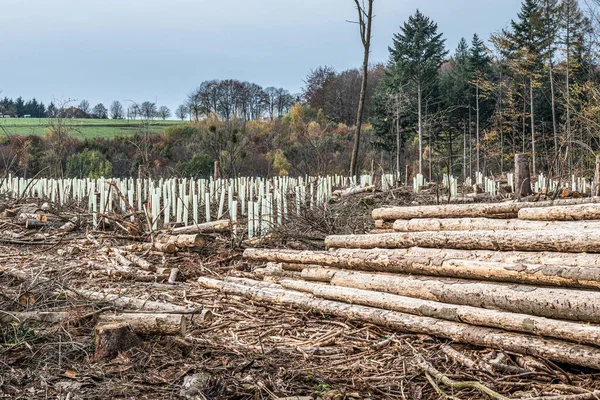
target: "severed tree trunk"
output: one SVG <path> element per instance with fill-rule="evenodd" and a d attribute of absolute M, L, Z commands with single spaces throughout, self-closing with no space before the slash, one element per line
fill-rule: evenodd
<path fill-rule="evenodd" d="M 600 269 L 596 268 L 572 266 L 556 266 L 550 265 L 451 259 L 445 260 L 423 257 L 408 257 L 385 254 L 369 254 L 369 250 L 359 254 L 353 254 L 356 258 L 354 263 L 337 256 L 323 257 L 321 253 L 316 257 L 328 259 L 323 265 L 333 265 L 352 270 L 426 275 L 430 276 L 460 278 L 514 283 L 596 289 L 600 289 Z M 301 278 L 308 280 L 328 282 L 339 269 L 330 267 L 322 267 L 311 265 L 302 271 Z"/>
<path fill-rule="evenodd" d="M 484 230 L 559 230 L 570 229 L 574 230 L 587 229 L 600 229 L 600 221 L 562 222 L 564 221 L 532 221 L 516 219 L 464 218 L 420 218 L 422 219 L 400 220 L 396 220 L 393 224 L 393 230 L 400 232 L 444 231 L 461 231 Z"/>
<path fill-rule="evenodd" d="M 600 349 L 590 346 L 575 344 L 557 340 L 540 338 L 535 336 L 508 332 L 497 329 L 480 327 L 456 322 L 369 307 L 316 298 L 308 294 L 292 291 L 233 283 L 201 277 L 197 280 L 201 287 L 219 290 L 225 293 L 242 296 L 255 300 L 295 307 L 306 310 L 328 314 L 338 317 L 370 323 L 401 331 L 435 336 L 450 339 L 456 342 L 492 348 L 549 359 L 558 362 L 600 369 Z"/>
<path fill-rule="evenodd" d="M 549 266 L 576 266 L 594 268 L 600 268 L 600 254 L 586 253 L 534 252 L 509 251 L 503 252 L 484 250 L 465 250 L 412 247 L 403 249 L 337 249 L 333 251 L 318 251 L 278 249 L 246 249 L 243 254 L 244 258 L 255 261 L 267 261 L 310 265 L 312 264 L 339 268 L 391 272 L 402 272 L 406 265 L 415 262 L 426 264 L 440 265 L 447 260 L 472 260 L 502 263 L 529 264 L 543 264 Z"/>
<path fill-rule="evenodd" d="M 375 228 L 378 229 L 393 229 L 394 225 L 394 221 L 388 221 L 381 219 L 379 219 L 375 221 Z"/>
<path fill-rule="evenodd" d="M 165 235 L 158 238 L 158 242 L 161 243 L 172 244 L 179 248 L 200 248 L 204 247 L 206 243 L 206 239 L 200 234 L 181 234 L 177 235 Z"/>
<path fill-rule="evenodd" d="M 30 321 L 50 323 L 58 323 L 68 318 L 70 314 L 67 312 L 58 312 L 52 311 L 48 312 L 38 311 L 20 312 L 4 311 L 0 310 L 0 325 L 6 324 L 17 323 L 21 324 Z"/>
<path fill-rule="evenodd" d="M 129 245 L 118 248 L 127 251 L 146 251 L 150 250 L 162 252 L 171 254 L 177 252 L 177 245 L 170 243 L 162 243 L 157 242 L 153 243 L 138 243 Z"/>
<path fill-rule="evenodd" d="M 339 269 L 335 268 L 329 268 L 320 266 L 322 267 L 308 267 L 303 270 L 301 274 L 301 277 L 306 280 L 312 281 L 323 282 L 329 282 L 336 273 L 340 271 Z"/>
<path fill-rule="evenodd" d="M 560 206 L 536 209 L 538 208 L 529 208 L 521 209 L 518 215 L 519 219 L 541 221 L 562 221 L 585 220 L 600 220 L 600 204 L 580 204 L 582 205 L 564 206 Z"/>
<path fill-rule="evenodd" d="M 529 195 L 532 194 L 531 185 L 529 166 L 529 159 L 527 155 L 522 153 L 520 154 L 515 154 L 515 185 L 514 183 L 516 198 L 520 199 Z M 532 146 L 534 146 L 534 142 L 532 140 Z"/>
<path fill-rule="evenodd" d="M 595 167 L 595 171 L 592 189 L 591 192 L 592 196 L 599 196 L 600 194 L 600 155 L 596 155 Z"/>
<path fill-rule="evenodd" d="M 372 235 L 338 235 L 328 236 L 325 240 L 325 246 L 329 248 L 359 248 L 363 249 L 382 248 L 404 248 L 416 246 L 435 248 L 447 248 L 473 250 L 526 251 L 551 251 L 576 253 L 581 252 L 600 252 L 600 230 L 588 229 L 586 230 L 574 230 L 536 231 L 535 235 L 528 231 L 491 231 L 487 230 L 475 231 L 455 231 L 425 232 L 391 233 Z"/>
<path fill-rule="evenodd" d="M 600 346 L 600 326 L 562 321 L 522 314 L 505 312 L 461 305 L 461 306 L 373 291 L 333 286 L 293 280 L 284 280 L 280 283 L 284 288 L 311 293 L 317 297 L 379 308 L 383 309 L 465 323 L 473 325 L 490 327 L 572 341 L 576 343 L 582 343 Z"/>
<path fill-rule="evenodd" d="M 418 276 L 408 276 L 364 273 L 360 272 L 340 271 L 335 274 L 331 280 L 331 285 L 386 292 L 405 296 L 454 304 L 493 309 L 559 319 L 582 321 L 596 323 L 600 323 L 600 292 L 569 289 L 488 283 L 454 279 L 440 279 Z"/>
<path fill-rule="evenodd" d="M 358 0 L 354 0 L 358 13 L 358 24 L 359 24 L 361 40 L 364 50 L 362 69 L 362 75 L 361 88 L 356 119 L 356 128 L 350 166 L 350 176 L 356 176 L 358 173 L 358 158 L 360 143 L 361 130 L 364 106 L 366 95 L 368 75 L 368 69 L 370 49 L 373 11 L 373 0 L 367 0 L 367 8 L 363 1 L 362 5 Z"/>
<path fill-rule="evenodd" d="M 232 224 L 230 220 L 219 220 L 215 221 L 198 224 L 176 228 L 172 229 L 172 234 L 178 234 L 176 235 L 187 234 L 196 234 L 201 233 L 205 234 L 212 233 L 228 233 L 232 231 Z"/>
<path fill-rule="evenodd" d="M 101 314 L 98 320 L 99 324 L 120 323 L 128 324 L 135 333 L 146 335 L 185 335 L 187 329 L 186 318 L 180 314 L 154 314 L 132 313 L 126 314 Z"/>
<path fill-rule="evenodd" d="M 388 221 L 400 219 L 429 218 L 476 218 L 480 217 L 493 218 L 513 218 L 517 217 L 518 211 L 524 208 L 535 208 L 555 206 L 587 204 L 600 202 L 600 197 L 589 197 L 591 198 L 569 199 L 562 199 L 551 201 L 527 202 L 514 202 L 466 204 L 431 205 L 402 207 L 391 207 L 374 209 L 371 217 L 375 220 L 383 220 Z"/>

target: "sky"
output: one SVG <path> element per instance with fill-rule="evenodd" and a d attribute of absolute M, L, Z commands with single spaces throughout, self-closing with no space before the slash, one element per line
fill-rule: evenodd
<path fill-rule="evenodd" d="M 328 65 L 340 70 L 359 66 L 363 56 L 357 25 L 347 22 L 357 20 L 353 0 L 42 0 L 0 0 L 0 24 L 2 35 L 0 54 L 0 96 L 36 98 L 45 102 L 73 100 L 74 105 L 84 98 L 94 105 L 101 102 L 107 107 L 115 99 L 127 105 L 131 102 L 154 101 L 173 110 L 184 101 L 187 94 L 205 80 L 230 78 L 254 82 L 264 86 L 284 87 L 292 93 L 300 93 L 307 72 L 321 65 Z M 475 32 L 483 39 L 507 26 L 519 10 L 521 0 L 375 0 L 371 62 L 385 62 L 388 58 L 388 47 L 401 25 L 417 8 L 437 23 L 451 53 L 462 36 L 469 40 Z"/>

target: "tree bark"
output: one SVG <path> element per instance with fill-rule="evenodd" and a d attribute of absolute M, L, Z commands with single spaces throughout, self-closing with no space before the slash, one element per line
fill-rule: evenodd
<path fill-rule="evenodd" d="M 117 323 L 113 323 L 100 325 L 95 326 L 95 350 L 94 359 L 97 360 L 114 357 L 120 352 L 128 350 L 135 347 L 140 347 L 143 343 L 141 339 L 136 335 L 128 324 L 124 322 Z"/>
<path fill-rule="evenodd" d="M 373 291 L 333 286 L 293 280 L 282 280 L 281 285 L 287 289 L 311 293 L 317 297 L 400 312 L 481 326 L 503 329 L 510 331 L 525 333 L 566 340 L 577 343 L 600 345 L 600 326 L 562 321 L 522 314 L 505 312 L 461 305 L 461 306 Z"/>
<path fill-rule="evenodd" d="M 205 238 L 200 234 L 181 234 L 179 235 L 165 235 L 157 239 L 159 243 L 172 244 L 179 248 L 201 248 L 205 246 L 206 242 Z"/>
<path fill-rule="evenodd" d="M 457 322 L 440 320 L 435 318 L 418 316 L 403 313 L 315 298 L 307 294 L 291 291 L 242 285 L 202 277 L 197 281 L 202 287 L 219 290 L 225 293 L 243 296 L 258 301 L 287 305 L 314 312 L 320 312 L 347 319 L 371 323 L 401 331 L 435 336 L 450 339 L 456 342 L 492 348 L 549 359 L 554 361 L 600 369 L 600 350 L 594 347 L 570 343 L 557 340 L 540 338 L 536 336 L 512 333 L 496 329 L 479 327 Z"/>
<path fill-rule="evenodd" d="M 394 225 L 394 221 L 388 221 L 380 219 L 379 219 L 375 221 L 375 228 L 378 229 L 393 229 Z"/>
<path fill-rule="evenodd" d="M 423 219 L 397 220 L 393 223 L 393 230 L 400 232 L 443 231 L 462 231 L 485 230 L 559 230 L 570 229 L 574 230 L 587 229 L 600 229 L 600 221 L 583 221 L 579 222 L 563 221 L 536 221 L 513 219 L 465 218 L 421 218 Z"/>
<path fill-rule="evenodd" d="M 319 263 L 327 269 L 312 263 L 304 268 L 301 275 L 303 279 L 328 282 L 339 267 L 351 270 L 426 275 L 431 276 L 486 280 L 527 284 L 541 284 L 551 286 L 558 286 L 600 289 L 600 268 L 557 265 L 533 264 L 527 263 L 453 259 L 442 259 L 434 257 L 418 256 L 406 256 L 387 252 L 364 250 L 356 250 L 351 253 L 335 252 L 307 252 L 287 253 L 288 256 L 296 256 L 306 262 Z M 260 252 L 257 258 L 278 259 L 277 255 L 270 257 L 268 253 L 263 253 L 264 257 L 260 257 Z"/>
<path fill-rule="evenodd" d="M 118 323 L 127 323 L 135 333 L 146 335 L 185 335 L 187 329 L 187 325 L 185 316 L 181 314 L 147 314 L 141 313 L 137 314 L 133 313 L 123 314 L 105 314 L 100 315 L 98 321 L 101 324 Z"/>
<path fill-rule="evenodd" d="M 119 295 L 93 291 L 89 290 L 80 289 L 75 293 L 82 297 L 93 301 L 104 302 L 113 304 L 118 307 L 130 308 L 142 310 L 166 312 L 171 312 L 188 313 L 193 309 L 169 303 L 163 303 L 156 301 L 143 300 Z"/>
<path fill-rule="evenodd" d="M 155 242 L 153 243 L 138 243 L 130 245 L 120 247 L 118 248 L 127 251 L 145 251 L 152 250 L 171 254 L 177 252 L 177 246 L 171 243 L 163 243 Z"/>
<path fill-rule="evenodd" d="M 359 289 L 380 291 L 405 296 L 446 303 L 507 311 L 557 319 L 581 321 L 596 323 L 600 322 L 600 292 L 569 289 L 538 287 L 534 286 L 497 284 L 454 279 L 437 279 L 419 276 L 407 276 L 384 274 L 373 274 L 360 272 L 338 271 L 332 278 L 330 283 L 335 286 L 349 287 Z"/>
<path fill-rule="evenodd" d="M 537 221 L 570 221 L 593 220 L 600 220 L 600 204 L 580 204 L 582 205 L 547 207 L 549 208 L 527 208 L 519 210 L 518 215 L 519 219 Z"/>
<path fill-rule="evenodd" d="M 562 199 L 546 201 L 532 202 L 514 202 L 465 204 L 427 205 L 418 206 L 377 208 L 372 211 L 372 218 L 375 220 L 381 220 L 388 221 L 400 219 L 427 218 L 475 218 L 479 217 L 494 218 L 513 218 L 517 217 L 518 211 L 523 208 L 535 208 L 565 205 L 574 205 L 596 203 L 600 203 L 600 197 L 588 197 L 590 198 L 568 199 Z"/>
<path fill-rule="evenodd" d="M 185 234 L 197 234 L 201 233 L 205 234 L 212 233 L 227 233 L 231 232 L 232 228 L 232 224 L 230 220 L 216 220 L 218 221 L 209 222 L 193 225 L 175 228 L 170 233 L 178 235 Z"/>
<path fill-rule="evenodd" d="M 329 282 L 335 274 L 341 270 L 335 268 L 331 268 L 318 266 L 316 267 L 306 267 L 301 273 L 301 278 L 310 281 L 325 282 Z"/>
<path fill-rule="evenodd" d="M 600 252 L 600 230 L 588 229 L 582 230 L 538 231 L 533 235 L 528 231 L 451 231 L 429 232 L 392 233 L 374 235 L 336 235 L 328 236 L 325 240 L 325 247 L 330 248 L 359 248 L 363 249 L 382 248 L 406 248 L 416 246 L 432 248 L 448 248 L 469 250 L 524 251 L 551 251 L 576 253 L 583 252 Z"/>
<path fill-rule="evenodd" d="M 533 78 L 530 74 L 529 81 L 530 107 L 530 121 L 531 131 L 532 153 L 532 169 L 533 175 L 536 175 L 536 143 L 535 132 L 534 109 L 533 86 Z"/>
<path fill-rule="evenodd" d="M 541 252 L 513 251 L 503 252 L 484 250 L 437 249 L 416 247 L 401 249 L 337 249 L 333 251 L 320 251 L 276 249 L 246 249 L 243 255 L 246 259 L 256 261 L 268 261 L 309 265 L 311 264 L 350 269 L 374 270 L 386 272 L 396 272 L 406 264 L 409 259 L 419 260 L 423 263 L 440 264 L 446 260 L 472 260 L 492 262 L 534 264 L 544 264 L 550 266 L 576 266 L 594 268 L 600 268 L 600 254 L 580 253 Z"/>
<path fill-rule="evenodd" d="M 361 39 L 364 50 L 364 54 L 362 68 L 362 77 L 361 88 L 356 119 L 356 128 L 350 167 L 350 175 L 355 177 L 358 173 L 358 159 L 363 113 L 366 94 L 368 75 L 368 68 L 370 49 L 373 11 L 373 0 L 367 0 L 368 4 L 368 9 L 364 10 L 358 0 L 355 0 L 356 7 L 358 12 Z"/>
<path fill-rule="evenodd" d="M 596 155 L 595 167 L 595 171 L 593 185 L 592 190 L 591 192 L 592 196 L 599 196 L 600 194 L 600 155 Z"/>
<path fill-rule="evenodd" d="M 517 199 L 530 195 L 532 193 L 531 186 L 528 158 L 526 154 L 515 154 L 515 192 Z"/>
<path fill-rule="evenodd" d="M 0 311 L 0 325 L 13 323 L 17 323 L 21 324 L 27 321 L 35 321 L 49 323 L 57 323 L 62 321 L 68 318 L 70 314 L 67 312 L 56 312 L 52 311 L 48 312 L 39 311 L 21 312 L 4 311 Z"/>

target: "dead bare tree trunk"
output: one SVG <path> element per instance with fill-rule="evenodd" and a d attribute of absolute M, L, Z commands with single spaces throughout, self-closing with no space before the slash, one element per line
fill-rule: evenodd
<path fill-rule="evenodd" d="M 517 199 L 530 195 L 532 193 L 531 189 L 530 174 L 529 169 L 528 158 L 526 154 L 515 154 L 515 191 Z"/>
<path fill-rule="evenodd" d="M 597 157 L 596 155 L 595 172 L 593 184 L 592 191 L 592 196 L 599 196 L 600 194 L 600 155 L 598 155 Z"/>
<path fill-rule="evenodd" d="M 354 0 L 358 13 L 358 21 L 362 43 L 364 48 L 364 55 L 362 69 L 362 82 L 356 120 L 356 127 L 353 150 L 351 158 L 350 173 L 351 177 L 357 175 L 358 169 L 358 156 L 360 143 L 361 127 L 365 100 L 368 75 L 368 67 L 370 48 L 373 4 L 374 0 L 367 0 L 367 7 L 365 7 L 365 1 Z"/>

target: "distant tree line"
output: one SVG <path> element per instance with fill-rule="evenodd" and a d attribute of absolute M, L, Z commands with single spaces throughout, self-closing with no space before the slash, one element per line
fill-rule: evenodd
<path fill-rule="evenodd" d="M 285 115 L 295 103 L 296 99 L 290 92 L 282 88 L 268 87 L 264 89 L 256 83 L 244 82 L 233 79 L 225 80 L 210 80 L 202 82 L 198 87 L 189 93 L 184 104 L 180 105 L 176 110 L 176 118 L 183 120 L 187 114 L 191 120 L 197 121 L 212 114 L 217 115 L 221 120 L 241 119 L 245 121 L 258 120 L 265 118 L 273 119 Z"/>
<path fill-rule="evenodd" d="M 71 102 L 67 101 L 62 105 L 57 105 L 53 101 L 46 107 L 43 102 L 38 102 L 35 98 L 25 101 L 21 96 L 14 100 L 5 96 L 0 101 L 0 116 L 5 117 L 21 118 L 27 116 L 34 118 L 75 118 L 88 119 L 92 118 L 101 119 L 137 119 L 137 118 L 149 120 L 157 118 L 165 120 L 172 116 L 171 110 L 166 106 L 157 107 L 155 103 L 148 101 L 143 102 L 140 104 L 134 103 L 125 109 L 121 102 L 113 100 L 108 109 L 103 103 L 99 103 L 92 107 L 87 100 L 82 100 L 76 105 L 71 105 Z"/>
<path fill-rule="evenodd" d="M 14 100 L 5 96 L 4 98 L 0 99 L 0 116 L 22 117 L 28 115 L 35 118 L 40 118 L 46 116 L 46 107 L 43 102 L 38 102 L 35 98 L 25 101 L 21 96 Z"/>

